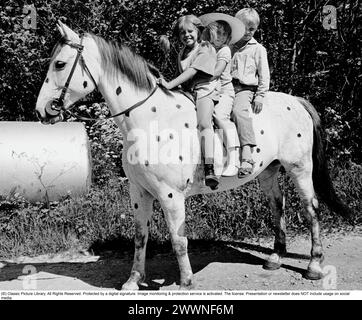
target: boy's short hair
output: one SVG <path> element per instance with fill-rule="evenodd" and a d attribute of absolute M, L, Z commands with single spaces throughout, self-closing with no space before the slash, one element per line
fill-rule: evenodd
<path fill-rule="evenodd" d="M 239 19 L 240 20 L 248 19 L 254 21 L 259 27 L 260 22 L 260 18 L 259 15 L 255 9 L 251 8 L 244 8 L 242 9 L 236 13 L 235 17 Z"/>

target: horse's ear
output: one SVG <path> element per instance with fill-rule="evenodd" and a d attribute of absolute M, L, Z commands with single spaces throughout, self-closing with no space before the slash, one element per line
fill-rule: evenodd
<path fill-rule="evenodd" d="M 64 38 L 67 40 L 73 41 L 75 42 L 79 42 L 79 36 L 71 29 L 66 25 L 59 20 L 58 19 L 57 26 L 57 27 L 63 38 Z"/>
<path fill-rule="evenodd" d="M 56 25 L 58 29 L 58 30 L 63 38 L 66 36 L 62 25 L 63 25 L 61 21 L 59 20 L 58 20 Z"/>

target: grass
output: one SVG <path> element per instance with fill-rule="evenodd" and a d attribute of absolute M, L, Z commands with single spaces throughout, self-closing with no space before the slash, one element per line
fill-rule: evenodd
<path fill-rule="evenodd" d="M 0 259 L 7 259 L 22 255 L 32 256 L 50 253 L 55 253 L 76 248 L 81 250 L 120 240 L 132 241 L 134 233 L 133 215 L 129 200 L 128 181 L 120 177 L 113 177 L 94 185 L 87 195 L 78 199 L 66 198 L 60 202 L 52 203 L 48 209 L 43 203 L 31 204 L 19 197 L 9 199 L 3 198 L 0 202 Z M 272 235 L 273 219 L 266 200 L 259 188 L 257 181 L 253 181 L 243 187 L 214 195 L 198 195 L 188 199 L 186 203 L 186 232 L 189 239 L 200 240 L 216 240 L 235 241 Z M 341 197 L 357 214 L 357 224 L 361 224 L 362 205 L 360 196 L 362 192 L 362 166 L 351 163 L 342 166 L 330 166 L 335 188 Z M 286 197 L 286 218 L 288 233 L 308 233 L 306 224 L 301 223 L 302 209 L 300 201 L 289 179 L 284 175 L 280 175 L 281 186 Z M 150 239 L 157 242 L 163 242 L 169 239 L 164 216 L 157 201 L 154 205 L 155 212 L 150 228 Z M 323 230 L 343 229 L 346 225 L 340 217 L 329 211 L 322 203 L 320 215 Z"/>

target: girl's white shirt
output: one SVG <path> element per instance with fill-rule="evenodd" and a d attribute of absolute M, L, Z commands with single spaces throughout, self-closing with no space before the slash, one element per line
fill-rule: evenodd
<path fill-rule="evenodd" d="M 190 67 L 194 67 L 198 70 L 204 71 L 207 65 L 206 69 L 210 69 L 212 65 L 212 75 L 213 73 L 215 64 L 211 65 L 208 61 L 200 61 L 201 65 L 194 65 L 194 60 L 195 62 L 197 56 L 202 52 L 209 52 L 216 58 L 215 50 L 210 44 L 207 48 L 202 46 L 198 43 L 192 51 L 190 51 L 187 57 L 182 60 L 184 49 L 181 50 L 178 56 L 179 67 L 179 71 L 183 72 Z M 195 82 L 193 88 L 197 95 L 197 99 L 203 98 L 212 94 L 211 99 L 218 100 L 217 90 L 216 92 L 218 81 L 216 80 L 208 81 L 204 81 L 200 80 Z"/>

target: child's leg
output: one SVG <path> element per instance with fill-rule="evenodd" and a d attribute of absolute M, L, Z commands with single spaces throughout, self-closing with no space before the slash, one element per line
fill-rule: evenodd
<path fill-rule="evenodd" d="M 218 183 L 218 179 L 215 175 L 214 170 L 214 132 L 212 124 L 212 118 L 214 107 L 214 103 L 212 99 L 207 97 L 203 97 L 205 98 L 197 99 L 196 104 L 197 111 L 198 125 L 201 135 L 201 145 L 202 153 L 204 158 L 205 184 L 213 190 L 217 189 Z"/>
<path fill-rule="evenodd" d="M 218 103 L 215 107 L 214 114 L 214 121 L 218 128 L 222 130 L 223 138 L 223 142 L 227 149 L 227 166 L 223 172 L 223 176 L 232 176 L 237 174 L 237 167 L 239 167 L 239 158 L 238 149 L 240 146 L 235 124 L 231 121 L 230 117 L 234 100 L 234 93 L 228 94 L 222 94 L 220 99 Z"/>
<path fill-rule="evenodd" d="M 237 92 L 235 99 L 232 114 L 233 121 L 235 122 L 240 140 L 241 148 L 242 146 L 241 161 L 241 168 L 250 173 L 253 167 L 252 160 L 252 148 L 256 146 L 256 142 L 253 128 L 252 123 L 252 119 L 250 116 L 251 108 L 251 104 L 254 97 L 254 92 L 248 90 Z"/>
<path fill-rule="evenodd" d="M 233 105 L 234 100 L 232 96 L 222 94 L 220 99 L 214 110 L 214 117 L 215 123 L 219 129 L 223 130 L 223 142 L 225 146 L 229 149 L 231 148 L 235 148 L 240 146 L 239 141 L 237 138 L 237 133 L 235 125 L 231 120 L 230 117 Z"/>
<path fill-rule="evenodd" d="M 212 122 L 212 117 L 214 109 L 214 104 L 213 100 L 207 97 L 196 100 L 197 117 L 198 123 L 198 127 L 202 137 L 201 142 L 201 147 L 202 153 L 207 164 L 212 164 L 214 155 L 214 144 L 213 146 L 214 138 L 214 134 Z"/>
<path fill-rule="evenodd" d="M 250 117 L 251 107 L 251 103 L 254 97 L 254 92 L 248 90 L 244 90 L 246 91 L 241 91 L 236 94 L 232 111 L 232 118 L 236 126 L 240 140 L 241 147 L 248 145 L 252 147 L 256 146 L 256 142 L 252 122 L 252 118 Z"/>

